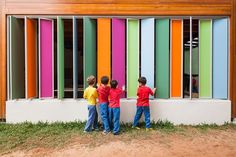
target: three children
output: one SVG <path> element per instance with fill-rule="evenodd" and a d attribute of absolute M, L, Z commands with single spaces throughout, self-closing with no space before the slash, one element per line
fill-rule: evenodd
<path fill-rule="evenodd" d="M 98 98 L 101 117 L 104 129 L 103 134 L 105 135 L 109 133 L 113 128 L 113 134 L 118 136 L 120 129 L 120 98 L 124 90 L 118 88 L 118 83 L 115 79 L 110 82 L 111 87 L 108 86 L 109 79 L 106 75 L 101 78 L 101 84 L 96 91 L 94 87 L 96 80 L 94 76 L 90 76 L 86 79 L 89 85 L 84 92 L 84 97 L 88 102 L 88 109 L 89 111 L 88 120 L 85 127 L 84 132 L 89 132 L 93 129 L 98 130 L 97 123 L 96 97 Z M 141 77 L 138 79 L 139 85 L 137 92 L 137 109 L 132 128 L 141 129 L 137 126 L 138 122 L 144 112 L 146 126 L 146 130 L 151 130 L 150 121 L 149 95 L 154 95 L 156 88 L 152 90 L 145 85 L 147 81 L 145 77 Z"/>

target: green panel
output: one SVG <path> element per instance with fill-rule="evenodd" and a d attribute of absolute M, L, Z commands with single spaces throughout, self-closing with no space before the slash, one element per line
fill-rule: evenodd
<path fill-rule="evenodd" d="M 84 17 L 84 22 L 83 20 L 84 28 L 83 26 L 84 30 L 84 50 L 84 70 L 84 89 L 87 85 L 87 84 L 86 80 L 89 75 L 94 75 L 96 79 L 96 28 L 97 30 L 96 24 L 97 26 L 96 21 L 95 19 L 91 19 L 87 17 Z"/>
<path fill-rule="evenodd" d="M 10 19 L 10 78 L 11 94 L 10 98 L 12 99 L 25 98 L 25 47 L 24 40 L 25 42 L 24 35 L 24 20 L 22 19 L 18 19 L 14 17 L 11 16 Z"/>
<path fill-rule="evenodd" d="M 137 89 L 138 85 L 139 71 L 139 20 L 133 19 L 128 19 L 127 25 L 128 23 L 127 36 L 127 96 L 128 98 L 135 97 L 136 97 Z"/>
<path fill-rule="evenodd" d="M 57 57 L 58 63 L 58 98 L 60 99 L 64 98 L 64 23 L 62 19 L 60 18 L 62 17 L 58 17 L 57 22 L 57 26 L 58 24 L 57 29 L 58 27 L 57 34 L 57 41 L 58 39 L 57 43 L 58 49 L 57 48 L 58 53 Z"/>
<path fill-rule="evenodd" d="M 169 78 L 170 77 L 169 74 L 169 19 L 159 19 L 161 20 L 156 20 L 156 26 L 155 24 L 156 34 L 155 32 L 156 40 L 156 78 L 156 82 L 155 87 L 157 87 L 157 97 L 160 98 L 169 98 L 170 93 Z"/>
<path fill-rule="evenodd" d="M 200 53 L 200 81 L 199 79 L 200 87 L 199 85 L 200 93 L 200 98 L 211 98 L 212 96 L 212 24 L 211 20 L 200 20 L 200 43 L 199 47 Z"/>

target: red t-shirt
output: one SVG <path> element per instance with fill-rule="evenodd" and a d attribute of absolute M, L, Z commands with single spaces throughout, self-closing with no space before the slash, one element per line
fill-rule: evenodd
<path fill-rule="evenodd" d="M 149 95 L 154 95 L 153 91 L 151 90 L 152 89 L 146 86 L 139 86 L 138 90 L 137 91 L 137 97 L 138 95 L 137 102 L 137 106 L 149 106 Z"/>
<path fill-rule="evenodd" d="M 99 103 L 107 103 L 108 101 L 108 99 L 110 88 L 109 86 L 100 86 L 97 90 L 98 92 L 98 96 L 99 94 L 98 99 Z"/>
<path fill-rule="evenodd" d="M 109 107 L 112 108 L 116 108 L 120 107 L 120 97 L 122 93 L 122 89 L 118 88 L 115 89 L 111 88 L 109 94 L 110 100 Z"/>

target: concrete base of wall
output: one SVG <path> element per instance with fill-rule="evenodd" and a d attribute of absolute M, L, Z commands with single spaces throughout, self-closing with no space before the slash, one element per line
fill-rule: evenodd
<path fill-rule="evenodd" d="M 227 100 L 202 100 L 198 99 L 194 100 L 180 99 L 169 99 L 165 100 L 160 99 L 156 100 L 150 100 L 151 119 L 152 121 L 165 120 L 172 122 L 176 125 L 181 124 L 191 125 L 195 125 L 203 123 L 208 124 L 212 124 L 214 123 L 220 125 L 231 121 L 231 101 Z M 87 108 L 86 101 L 82 99 L 75 100 L 71 99 L 66 99 L 62 100 L 54 99 L 40 100 L 37 99 L 33 100 L 15 100 L 6 102 L 6 119 L 7 123 L 19 123 L 27 121 L 35 123 L 40 121 L 45 122 L 55 122 L 60 121 L 64 122 L 77 121 L 86 121 L 88 112 L 87 113 Z M 132 123 L 133 121 L 136 110 L 136 99 L 122 99 L 121 102 L 121 113 L 120 117 L 121 122 L 126 123 Z"/>
<path fill-rule="evenodd" d="M 236 119 L 235 117 L 232 121 L 233 124 L 236 124 Z"/>

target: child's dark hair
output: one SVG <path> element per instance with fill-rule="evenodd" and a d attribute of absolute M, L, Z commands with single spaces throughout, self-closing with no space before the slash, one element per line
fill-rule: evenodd
<path fill-rule="evenodd" d="M 92 75 L 87 78 L 87 82 L 90 86 L 91 85 L 95 84 L 96 80 L 96 78 Z"/>
<path fill-rule="evenodd" d="M 145 77 L 140 77 L 138 80 L 138 82 L 142 84 L 142 85 L 146 85 L 146 83 L 147 81 Z"/>
<path fill-rule="evenodd" d="M 102 76 L 101 79 L 101 83 L 105 85 L 107 85 L 109 81 L 109 78 L 106 76 Z"/>
<path fill-rule="evenodd" d="M 110 82 L 111 88 L 115 89 L 116 88 L 118 84 L 117 80 L 113 80 Z"/>

